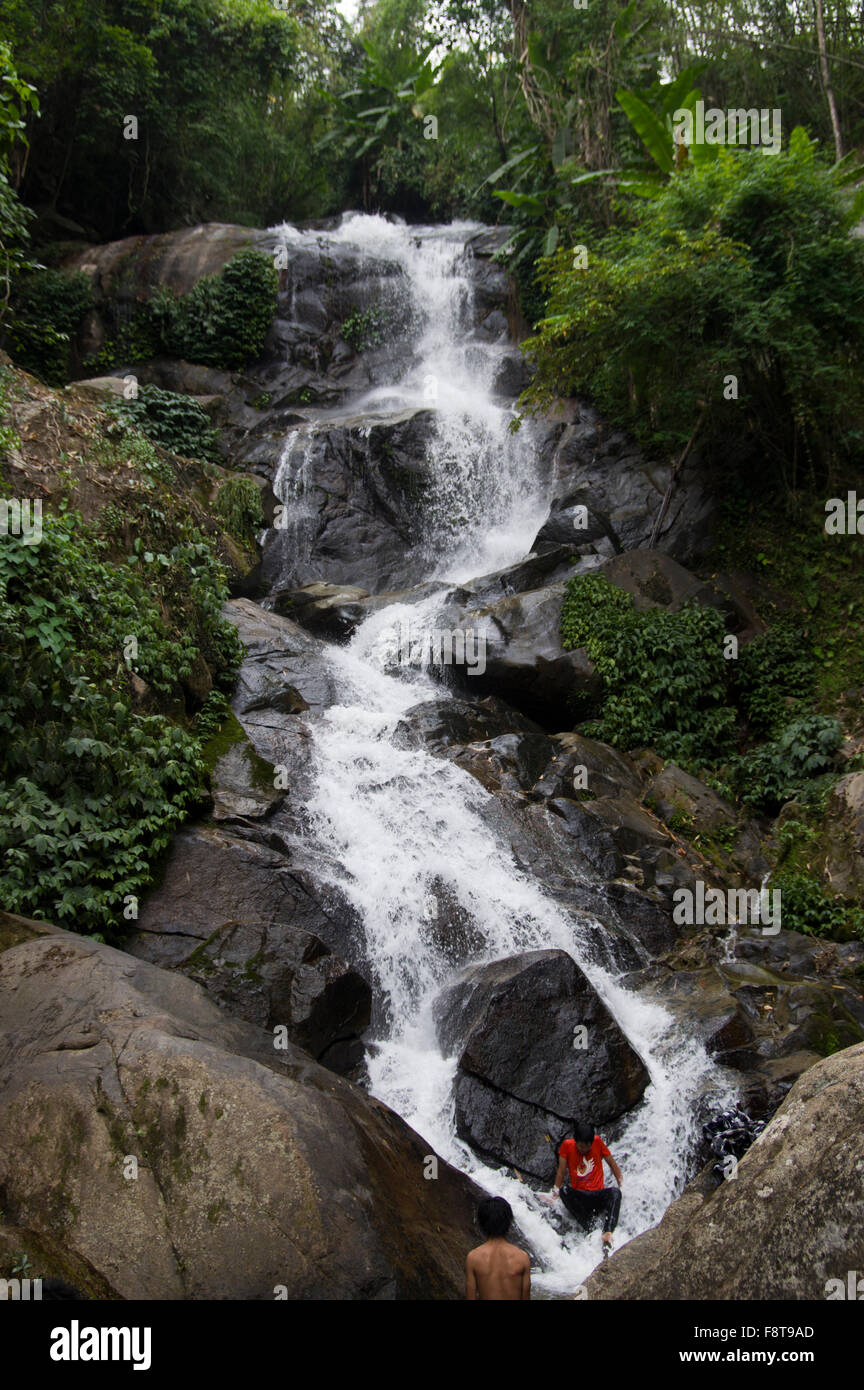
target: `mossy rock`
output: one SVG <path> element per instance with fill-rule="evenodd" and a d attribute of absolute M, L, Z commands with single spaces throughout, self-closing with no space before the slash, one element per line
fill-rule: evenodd
<path fill-rule="evenodd" d="M 20 944 L 42 935 L 53 933 L 56 929 L 51 925 L 5 912 L 0 911 L 0 953 Z"/>
<path fill-rule="evenodd" d="M 236 717 L 230 711 L 219 732 L 204 748 L 204 760 L 209 769 L 213 802 L 212 816 L 215 821 L 243 818 L 260 819 L 271 813 L 284 798 L 284 792 L 275 788 L 276 768 L 258 754 Z"/>
<path fill-rule="evenodd" d="M 77 1289 L 86 1299 L 119 1301 L 121 1297 L 101 1275 L 82 1257 L 65 1249 L 61 1242 L 52 1237 L 30 1229 L 3 1224 L 0 1228 L 0 1278 L 59 1279 Z M 21 1264 L 22 1255 L 27 1259 L 27 1274 L 12 1272 Z"/>

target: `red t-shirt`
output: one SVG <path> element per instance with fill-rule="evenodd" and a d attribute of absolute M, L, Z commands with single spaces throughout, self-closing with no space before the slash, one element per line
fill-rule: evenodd
<path fill-rule="evenodd" d="M 565 1158 L 569 1169 L 570 1185 L 576 1190 L 599 1190 L 604 1188 L 603 1158 L 609 1156 L 610 1152 L 608 1148 L 599 1136 L 595 1135 L 589 1154 L 583 1156 L 578 1150 L 574 1139 L 565 1139 L 559 1149 L 559 1155 Z"/>

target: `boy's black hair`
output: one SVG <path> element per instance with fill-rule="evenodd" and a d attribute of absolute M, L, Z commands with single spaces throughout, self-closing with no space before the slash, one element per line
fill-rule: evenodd
<path fill-rule="evenodd" d="M 70 1301 L 84 1300 L 87 1296 L 75 1287 L 57 1278 L 47 1278 L 42 1280 L 42 1301 Z"/>
<path fill-rule="evenodd" d="M 509 1203 L 504 1198 L 497 1196 L 482 1200 L 477 1209 L 477 1219 L 480 1229 L 487 1238 L 503 1237 L 510 1228 L 513 1220 L 513 1214 Z"/>
<path fill-rule="evenodd" d="M 596 1133 L 593 1125 L 583 1121 L 574 1121 L 573 1126 L 573 1136 L 577 1143 L 589 1145 L 593 1143 Z"/>

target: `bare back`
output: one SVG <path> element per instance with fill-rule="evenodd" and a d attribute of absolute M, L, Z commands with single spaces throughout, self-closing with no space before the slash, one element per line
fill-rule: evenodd
<path fill-rule="evenodd" d="M 530 1260 L 525 1251 L 501 1238 L 489 1240 L 469 1253 L 466 1262 L 466 1296 L 468 1300 L 490 1301 L 494 1300 L 519 1301 L 530 1299 Z"/>

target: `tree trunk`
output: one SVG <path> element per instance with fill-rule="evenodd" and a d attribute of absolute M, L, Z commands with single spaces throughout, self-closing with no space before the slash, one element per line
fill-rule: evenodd
<path fill-rule="evenodd" d="M 822 0 L 815 0 L 815 15 L 817 39 L 823 85 L 827 99 L 833 132 L 837 161 L 843 158 L 843 143 L 836 103 L 831 80 L 827 56 Z"/>

